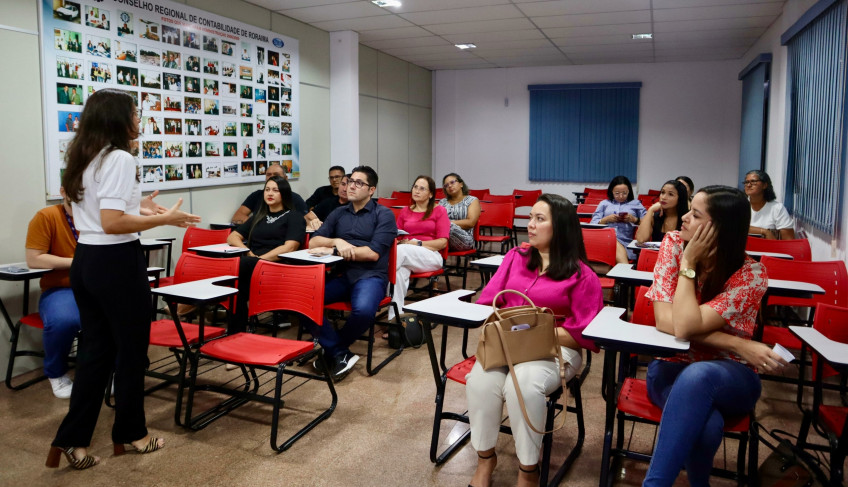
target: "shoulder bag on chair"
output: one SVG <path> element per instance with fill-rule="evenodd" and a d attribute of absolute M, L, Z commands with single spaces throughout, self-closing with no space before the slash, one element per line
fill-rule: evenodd
<path fill-rule="evenodd" d="M 476 354 L 477 360 L 485 370 L 501 367 L 508 367 L 525 421 L 534 432 L 541 434 L 550 433 L 534 426 L 529 419 L 514 368 L 515 364 L 536 360 L 559 359 L 560 378 L 564 383 L 565 373 L 565 366 L 556 332 L 555 317 L 551 309 L 538 307 L 523 293 L 507 289 L 497 294 L 493 301 L 494 312 L 483 325 Z M 505 293 L 517 294 L 530 304 L 509 308 L 497 308 L 498 299 Z M 563 427 L 565 420 L 564 409 L 561 423 L 550 432 L 556 431 Z M 564 392 L 568 390 L 563 382 Z"/>

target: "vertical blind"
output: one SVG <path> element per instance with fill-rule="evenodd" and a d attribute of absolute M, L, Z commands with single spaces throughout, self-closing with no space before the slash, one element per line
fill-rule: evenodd
<path fill-rule="evenodd" d="M 760 55 L 740 73 L 739 78 L 743 82 L 739 174 L 740 185 L 746 174 L 752 170 L 763 170 L 765 161 L 765 153 L 769 99 L 769 83 L 772 54 L 765 53 Z"/>
<path fill-rule="evenodd" d="M 606 182 L 616 175 L 626 175 L 631 181 L 636 182 L 637 168 L 640 82 L 628 83 L 535 85 L 529 85 L 530 97 L 530 162 L 529 179 L 533 181 Z"/>
<path fill-rule="evenodd" d="M 795 26 L 782 37 L 782 43 L 788 46 L 790 102 L 790 125 L 785 206 L 797 219 L 833 236 L 835 231 L 842 194 L 841 181 L 845 166 L 846 17 L 848 10 L 845 0 L 835 2 L 819 2 L 810 11 L 815 14 L 801 19 L 806 24 L 800 27 Z"/>

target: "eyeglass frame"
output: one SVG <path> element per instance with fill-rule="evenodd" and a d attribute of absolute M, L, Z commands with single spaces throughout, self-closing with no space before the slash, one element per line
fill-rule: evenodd
<path fill-rule="evenodd" d="M 762 182 L 761 178 L 756 180 L 743 180 L 742 183 L 745 186 L 752 186 Z"/>
<path fill-rule="evenodd" d="M 351 178 L 349 178 L 348 181 L 348 187 L 352 186 L 356 189 L 363 189 L 361 188 L 366 187 L 370 188 L 375 186 L 370 185 L 367 181 L 362 181 Z"/>
<path fill-rule="evenodd" d="M 457 179 L 452 180 L 454 181 L 450 181 L 443 184 L 443 188 L 445 189 L 455 184 L 463 184 Z"/>

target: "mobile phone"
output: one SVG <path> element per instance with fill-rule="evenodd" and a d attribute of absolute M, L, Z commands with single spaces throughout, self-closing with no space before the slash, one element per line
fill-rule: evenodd
<path fill-rule="evenodd" d="M 519 325 L 514 325 L 511 327 L 511 331 L 516 331 L 528 329 L 530 328 L 530 325 L 528 324 L 517 324 Z"/>
<path fill-rule="evenodd" d="M 629 214 L 626 212 L 619 212 L 618 215 L 619 220 L 625 220 L 628 216 Z"/>

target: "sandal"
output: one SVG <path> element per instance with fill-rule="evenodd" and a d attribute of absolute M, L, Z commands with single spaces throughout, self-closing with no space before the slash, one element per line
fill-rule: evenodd
<path fill-rule="evenodd" d="M 77 470 L 81 470 L 89 468 L 99 464 L 99 458 L 94 456 L 88 455 L 80 459 L 74 457 L 73 452 L 77 449 L 74 447 L 70 447 L 64 448 L 52 446 L 49 452 L 47 460 L 45 464 L 48 468 L 56 468 L 59 466 L 60 456 L 63 452 L 71 467 Z"/>
<path fill-rule="evenodd" d="M 120 456 L 130 451 L 134 451 L 140 454 L 145 454 L 154 452 L 164 447 L 164 442 L 160 445 L 160 440 L 165 441 L 161 438 L 151 437 L 147 443 L 143 448 L 139 449 L 130 444 L 133 450 L 127 450 L 125 444 L 121 443 L 114 443 L 113 448 L 114 456 Z"/>

